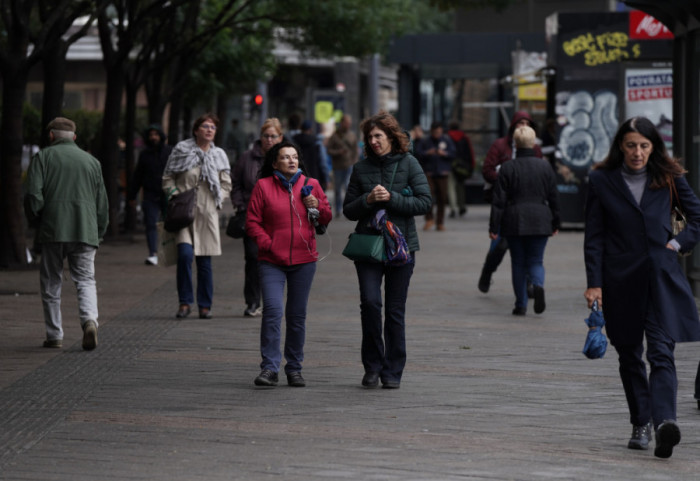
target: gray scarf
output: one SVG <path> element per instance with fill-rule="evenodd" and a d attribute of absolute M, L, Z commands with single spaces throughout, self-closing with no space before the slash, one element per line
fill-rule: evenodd
<path fill-rule="evenodd" d="M 215 147 L 212 142 L 209 149 L 206 153 L 199 147 L 198 147 L 194 138 L 190 138 L 180 142 L 174 147 L 172 152 L 169 157 L 164 173 L 167 174 L 173 174 L 182 173 L 190 170 L 197 166 L 201 166 L 200 180 L 205 181 L 216 200 L 217 207 L 221 208 L 223 201 L 220 183 L 220 171 L 230 172 L 230 166 L 228 158 L 223 150 Z"/>

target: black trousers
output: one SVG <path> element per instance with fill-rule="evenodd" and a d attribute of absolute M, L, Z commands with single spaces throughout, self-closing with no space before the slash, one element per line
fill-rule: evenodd
<path fill-rule="evenodd" d="M 245 267 L 244 296 L 246 305 L 250 305 L 261 306 L 261 292 L 258 268 L 258 263 L 257 259 L 258 249 L 257 245 L 251 237 L 246 235 L 243 237 L 244 247 Z"/>
<path fill-rule="evenodd" d="M 650 372 L 647 378 L 646 366 L 642 358 L 644 346 L 641 342 L 637 345 L 625 345 L 615 346 L 619 356 L 619 370 L 625 393 L 630 413 L 630 422 L 634 425 L 641 426 L 652 420 L 655 428 L 665 420 L 676 420 L 677 379 L 674 356 L 675 342 L 665 334 L 658 321 L 649 318 L 645 325 L 647 348 L 646 356 L 650 366 Z"/>

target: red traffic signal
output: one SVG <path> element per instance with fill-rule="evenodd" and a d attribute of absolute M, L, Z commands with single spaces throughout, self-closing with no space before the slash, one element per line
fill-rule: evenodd
<path fill-rule="evenodd" d="M 263 96 L 260 94 L 256 94 L 254 98 L 254 102 L 256 106 L 261 106 L 263 103 Z"/>

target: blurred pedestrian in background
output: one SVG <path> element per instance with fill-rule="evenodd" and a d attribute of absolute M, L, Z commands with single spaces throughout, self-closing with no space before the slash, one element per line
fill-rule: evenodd
<path fill-rule="evenodd" d="M 359 156 L 358 138 L 351 129 L 352 123 L 352 119 L 350 115 L 344 114 L 337 128 L 328 141 L 327 150 L 332 159 L 333 166 L 334 188 L 334 201 L 336 214 L 340 213 L 342 208 L 343 202 L 353 168 L 353 165 L 357 163 Z"/>
<path fill-rule="evenodd" d="M 327 165 L 324 164 L 316 136 L 313 132 L 313 123 L 308 120 L 304 120 L 301 125 L 301 132 L 293 137 L 292 141 L 298 145 L 301 151 L 302 157 L 304 160 L 305 169 L 304 174 L 309 177 L 316 179 L 324 190 L 327 188 L 328 178 L 328 174 Z"/>
<path fill-rule="evenodd" d="M 449 136 L 445 135 L 442 123 L 436 121 L 431 124 L 430 135 L 425 137 L 416 145 L 416 152 L 429 182 L 432 197 L 435 203 L 437 212 L 437 222 L 436 229 L 444 232 L 445 207 L 448 202 L 448 178 L 452 169 L 452 161 L 455 156 L 455 146 Z M 424 230 L 430 230 L 435 224 L 433 208 L 425 216 Z"/>
<path fill-rule="evenodd" d="M 406 132 L 402 131 L 396 119 L 388 113 L 381 111 L 377 114 L 364 120 L 360 127 L 364 140 L 366 156 L 355 165 L 344 202 L 344 216 L 356 222 L 355 233 L 376 234 L 370 226 L 372 221 L 380 210 L 385 210 L 386 216 L 403 235 L 410 253 L 410 262 L 400 265 L 393 265 L 381 263 L 355 262 L 360 290 L 362 337 L 361 357 L 365 372 L 361 385 L 370 388 L 378 387 L 380 379 L 384 388 L 393 389 L 399 388 L 406 361 L 405 312 L 409 284 L 415 265 L 415 253 L 420 249 L 414 216 L 425 214 L 430 210 L 432 202 L 428 181 L 418 161 L 410 152 L 410 139 Z M 384 283 L 384 323 L 382 323 L 382 279 Z"/>
<path fill-rule="evenodd" d="M 253 190 L 248 207 L 246 223 L 246 230 L 249 236 L 258 246 L 258 259 L 263 300 L 260 345 L 262 359 L 260 373 L 253 383 L 259 386 L 277 386 L 282 354 L 280 350 L 282 317 L 284 312 L 286 327 L 284 354 L 286 364 L 284 368 L 289 386 L 303 387 L 307 384 L 301 373 L 304 355 L 305 325 L 308 299 L 319 256 L 316 247 L 314 220 L 322 225 L 328 225 L 332 217 L 330 205 L 318 181 L 305 175 L 301 152 L 296 144 L 286 141 L 277 144 L 267 151 L 258 181 Z M 285 284 L 287 288 L 287 299 L 284 305 Z"/>
<path fill-rule="evenodd" d="M 516 157 L 510 162 L 504 163 L 500 170 L 494 191 L 490 219 L 489 236 L 494 240 L 501 236 L 506 238 L 510 248 L 513 291 L 516 297 L 513 315 L 525 315 L 528 301 L 527 284 L 528 278 L 533 285 L 534 305 L 534 312 L 538 314 L 545 310 L 545 298 L 544 291 L 545 271 L 543 261 L 545 248 L 550 235 L 556 235 L 560 226 L 559 201 L 555 175 L 548 162 L 541 158 L 535 156 L 534 148 L 536 139 L 535 131 L 528 126 L 519 126 L 513 133 L 516 149 Z"/>
<path fill-rule="evenodd" d="M 249 201 L 267 152 L 275 145 L 283 141 L 283 135 L 281 123 L 277 118 L 267 118 L 261 127 L 260 132 L 260 138 L 254 142 L 252 148 L 244 153 L 234 167 L 232 178 L 232 185 L 231 198 L 233 206 L 238 213 L 247 211 Z M 245 265 L 244 298 L 246 306 L 244 316 L 251 317 L 260 315 L 262 311 L 260 285 L 258 269 L 258 248 L 255 242 L 247 233 L 243 236 Z"/>
<path fill-rule="evenodd" d="M 482 169 L 483 178 L 485 182 L 484 189 L 484 197 L 486 202 L 491 204 L 493 195 L 493 186 L 497 181 L 498 173 L 502 165 L 515 157 L 516 151 L 514 144 L 513 134 L 516 128 L 522 126 L 528 126 L 537 132 L 536 126 L 529 113 L 522 111 L 518 111 L 513 116 L 506 136 L 496 139 L 488 150 Z M 485 294 L 489 291 L 493 273 L 496 271 L 508 249 L 507 240 L 499 235 L 496 239 L 492 239 L 481 273 L 478 283 L 478 289 Z M 542 157 L 542 151 L 537 143 L 534 147 L 534 153 L 536 157 Z"/>
<path fill-rule="evenodd" d="M 231 129 L 228 134 L 226 140 L 226 149 L 229 156 L 230 164 L 233 166 L 247 148 L 247 142 L 245 133 L 239 124 L 239 119 L 235 118 L 231 122 Z"/>
<path fill-rule="evenodd" d="M 627 447 L 631 449 L 647 449 L 654 429 L 656 433 L 655 456 L 669 458 L 682 437 L 676 419 L 677 378 L 674 355 L 675 343 L 700 340 L 700 325 L 696 303 L 689 283 L 678 260 L 678 252 L 689 252 L 700 239 L 700 202 L 684 177 L 685 171 L 677 160 L 669 156 L 662 138 L 651 121 L 643 117 L 634 117 L 624 122 L 619 128 L 611 144 L 608 156 L 590 172 L 588 194 L 586 203 L 584 248 L 588 288 L 584 295 L 590 307 L 596 300 L 603 309 L 606 322 L 606 332 L 619 356 L 619 370 L 629 409 L 633 431 Z M 672 210 L 676 205 L 686 213 L 687 227 L 674 237 L 670 220 Z M 642 355 L 646 336 L 646 356 L 650 369 L 649 377 Z"/>
<path fill-rule="evenodd" d="M 157 223 L 167 207 L 166 197 L 162 189 L 162 181 L 163 173 L 172 149 L 169 145 L 165 144 L 166 136 L 159 125 L 153 124 L 147 128 L 143 135 L 146 146 L 140 153 L 130 186 L 128 199 L 131 206 L 135 206 L 138 193 L 142 189 L 142 210 L 146 232 L 148 251 L 148 256 L 144 262 L 148 265 L 158 265 L 158 240 Z"/>
<path fill-rule="evenodd" d="M 70 272 L 77 291 L 79 318 L 83 333 L 82 346 L 84 350 L 93 350 L 97 345 L 98 311 L 94 261 L 98 246 L 107 229 L 109 221 L 108 201 L 99 161 L 76 145 L 76 126 L 72 120 L 58 116 L 48 124 L 50 145 L 35 155 L 30 164 L 26 179 L 25 214 L 31 225 L 35 225 L 37 230 L 37 243 L 41 246 L 40 285 L 46 331 L 46 339 L 42 346 L 49 348 L 61 348 L 63 337 L 61 300 L 64 260 L 67 259 Z"/>
<path fill-rule="evenodd" d="M 466 192 L 465 181 L 472 176 L 474 168 L 474 154 L 471 142 L 465 132 L 461 130 L 459 122 L 454 121 L 449 124 L 449 129 L 447 133 L 455 145 L 455 156 L 452 162 L 452 167 L 448 182 L 448 196 L 451 209 L 450 217 L 453 218 L 457 215 L 462 216 L 467 212 L 466 199 Z"/>
<path fill-rule="evenodd" d="M 179 142 L 172 151 L 164 171 L 162 187 L 168 198 L 191 189 L 197 188 L 195 216 L 193 224 L 180 230 L 176 235 L 176 242 L 178 251 L 177 272 L 177 285 L 179 306 L 176 317 L 181 319 L 188 317 L 195 299 L 193 288 L 192 267 L 194 259 L 197 269 L 197 293 L 196 298 L 200 318 L 207 319 L 212 317 L 211 311 L 214 289 L 211 256 L 221 255 L 221 248 L 219 222 L 219 211 L 231 190 L 230 163 L 224 150 L 213 145 L 219 120 L 215 114 L 205 113 L 195 120 L 192 130 L 193 137 Z"/>

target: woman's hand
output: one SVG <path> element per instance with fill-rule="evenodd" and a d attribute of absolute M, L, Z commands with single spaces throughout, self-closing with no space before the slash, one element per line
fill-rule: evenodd
<path fill-rule="evenodd" d="M 319 204 L 319 202 L 317 198 L 316 198 L 311 194 L 309 194 L 309 195 L 303 198 L 303 202 L 306 208 L 318 208 Z"/>
<path fill-rule="evenodd" d="M 592 287 L 587 289 L 584 293 L 584 297 L 585 297 L 588 303 L 588 307 L 591 308 L 594 303 L 597 299 L 599 308 L 602 309 L 602 288 L 598 287 Z"/>
<path fill-rule="evenodd" d="M 381 185 L 376 185 L 369 194 L 367 198 L 368 205 L 377 202 L 388 202 L 391 197 L 391 193 L 385 188 Z"/>

